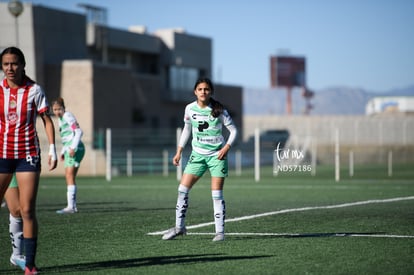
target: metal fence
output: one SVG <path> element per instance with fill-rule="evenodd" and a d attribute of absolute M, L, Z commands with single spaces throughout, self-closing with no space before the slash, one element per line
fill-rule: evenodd
<path fill-rule="evenodd" d="M 336 130 L 338 132 L 341 145 L 376 145 L 380 146 L 385 145 L 414 145 L 414 115 L 400 115 L 390 116 L 384 115 L 382 116 L 246 116 L 243 121 L 244 125 L 244 140 L 253 135 L 254 129 L 258 128 L 263 131 L 274 129 L 285 129 L 289 131 L 291 136 L 296 136 L 300 138 L 310 137 L 314 140 L 317 140 L 318 144 L 331 145 L 334 143 Z"/>
<path fill-rule="evenodd" d="M 270 130 L 285 129 L 289 133 L 287 141 L 282 148 L 291 152 L 303 152 L 301 160 L 295 160 L 295 164 L 301 163 L 308 164 L 313 160 L 317 164 L 334 164 L 336 156 L 340 158 L 342 164 L 349 163 L 351 156 L 355 164 L 383 164 L 387 162 L 391 153 L 393 162 L 414 163 L 414 116 L 400 117 L 302 117 L 263 117 L 253 120 L 249 118 L 245 119 L 243 131 L 248 138 L 244 141 L 240 140 L 233 146 L 228 155 L 230 173 L 242 174 L 243 169 L 254 168 L 258 161 L 260 166 L 266 166 L 273 165 L 275 153 L 279 141 L 275 138 L 264 134 Z M 92 176 L 99 175 L 104 175 L 110 171 L 111 175 L 168 174 L 177 172 L 177 168 L 172 163 L 172 158 L 176 151 L 177 129 L 111 129 L 111 152 L 108 157 L 105 129 L 89 135 L 96 138 L 92 141 L 84 140 L 87 150 L 79 174 Z M 255 160 L 256 154 L 253 133 L 257 129 L 260 133 L 259 161 Z M 182 155 L 182 163 L 185 164 L 191 151 L 190 139 Z M 50 173 L 45 168 L 43 174 L 53 175 L 64 174 L 63 166 L 59 165 L 58 169 Z M 39 130 L 42 148 L 49 148 L 42 130 Z M 338 138 L 338 154 L 335 150 L 336 134 Z M 47 167 L 46 158 L 42 158 L 42 166 Z M 57 146 L 59 151 L 59 138 L 57 138 Z"/>

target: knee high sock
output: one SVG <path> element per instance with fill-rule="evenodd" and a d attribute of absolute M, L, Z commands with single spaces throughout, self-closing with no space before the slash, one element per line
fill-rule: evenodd
<path fill-rule="evenodd" d="M 185 220 L 186 214 L 188 207 L 188 196 L 190 189 L 185 186 L 180 184 L 178 188 L 178 195 L 176 209 L 176 228 L 184 228 L 185 224 Z"/>
<path fill-rule="evenodd" d="M 212 194 L 214 213 L 215 229 L 216 233 L 224 233 L 225 215 L 226 211 L 224 198 L 223 194 L 223 190 L 212 190 Z"/>
<path fill-rule="evenodd" d="M 72 209 L 77 207 L 76 203 L 76 199 L 77 187 L 76 185 L 68 185 L 67 188 L 67 206 Z"/>
<path fill-rule="evenodd" d="M 26 267 L 30 267 L 28 268 L 31 269 L 35 266 L 35 259 L 37 247 L 37 239 L 36 237 L 34 238 L 24 238 L 25 249 L 26 259 Z"/>
<path fill-rule="evenodd" d="M 9 218 L 9 229 L 12 246 L 12 251 L 13 255 L 23 255 L 23 221 L 21 217 L 13 217 L 10 213 Z"/>

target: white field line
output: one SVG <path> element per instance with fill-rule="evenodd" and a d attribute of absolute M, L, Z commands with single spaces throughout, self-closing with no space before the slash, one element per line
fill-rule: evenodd
<path fill-rule="evenodd" d="M 286 213 L 306 211 L 312 210 L 323 209 L 331 209 L 348 207 L 362 205 L 377 203 L 386 203 L 407 200 L 413 200 L 414 196 L 407 197 L 401 197 L 386 199 L 369 200 L 356 202 L 346 203 L 334 205 L 321 206 L 317 206 L 297 208 L 281 210 L 252 215 L 239 217 L 230 219 L 226 219 L 226 223 L 239 221 L 253 219 L 262 217 L 282 214 Z M 212 222 L 203 223 L 189 226 L 185 227 L 188 229 L 192 229 L 204 227 L 214 225 L 214 221 Z M 161 235 L 167 232 L 167 230 L 162 230 L 164 231 L 160 231 L 147 233 L 149 235 Z M 228 234 L 230 233 L 225 233 Z"/>
<path fill-rule="evenodd" d="M 414 236 L 408 235 L 376 234 L 366 233 L 368 234 L 358 233 L 319 233 L 321 234 L 315 233 L 263 233 L 247 232 L 241 233 L 243 232 L 237 233 L 232 232 L 230 233 L 226 233 L 226 236 L 265 236 L 288 237 L 359 237 L 394 238 L 414 238 Z M 187 235 L 215 235 L 215 233 L 201 232 L 187 232 Z"/>

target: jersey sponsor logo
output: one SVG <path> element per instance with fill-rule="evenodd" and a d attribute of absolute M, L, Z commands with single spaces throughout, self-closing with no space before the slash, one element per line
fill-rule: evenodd
<path fill-rule="evenodd" d="M 199 122 L 198 128 L 199 132 L 203 132 L 205 130 L 203 129 L 208 129 L 209 127 L 209 123 L 206 121 L 199 121 L 198 124 Z"/>
<path fill-rule="evenodd" d="M 200 143 L 213 144 L 221 143 L 223 142 L 223 138 L 220 136 L 218 137 L 197 137 L 197 141 L 202 142 Z"/>
<path fill-rule="evenodd" d="M 195 120 L 208 120 L 213 121 L 215 118 L 209 114 L 196 113 L 192 113 L 191 116 L 192 119 Z"/>
<path fill-rule="evenodd" d="M 15 112 L 9 112 L 7 116 L 8 121 L 10 125 L 15 125 L 17 123 L 18 119 L 18 114 Z"/>

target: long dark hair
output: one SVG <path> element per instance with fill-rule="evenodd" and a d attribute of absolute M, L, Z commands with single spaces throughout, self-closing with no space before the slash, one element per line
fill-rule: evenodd
<path fill-rule="evenodd" d="M 216 118 L 220 116 L 223 113 L 224 107 L 220 102 L 216 100 L 212 97 L 210 97 L 210 103 L 212 108 L 211 115 Z M 205 77 L 200 77 L 196 82 L 194 86 L 194 90 L 196 90 L 197 86 L 201 83 L 206 83 L 209 87 L 212 95 L 214 92 L 214 86 L 212 82 L 209 78 Z"/>
<path fill-rule="evenodd" d="M 3 62 L 3 56 L 6 54 L 12 54 L 17 56 L 18 58 L 19 63 L 23 65 L 24 67 L 26 66 L 26 62 L 25 57 L 23 53 L 19 48 L 15 47 L 12 46 L 12 47 L 5 48 L 2 52 L 0 56 L 0 61 Z M 28 77 L 26 74 L 25 70 L 23 70 L 22 82 L 23 81 L 25 81 L 25 79 L 30 82 L 35 83 L 35 81 Z"/>
<path fill-rule="evenodd" d="M 7 54 L 12 54 L 18 56 L 19 62 L 25 66 L 26 64 L 25 58 L 23 53 L 19 48 L 15 47 L 9 47 L 5 49 L 2 52 L 0 58 L 1 56 L 1 62 L 4 55 Z"/>

